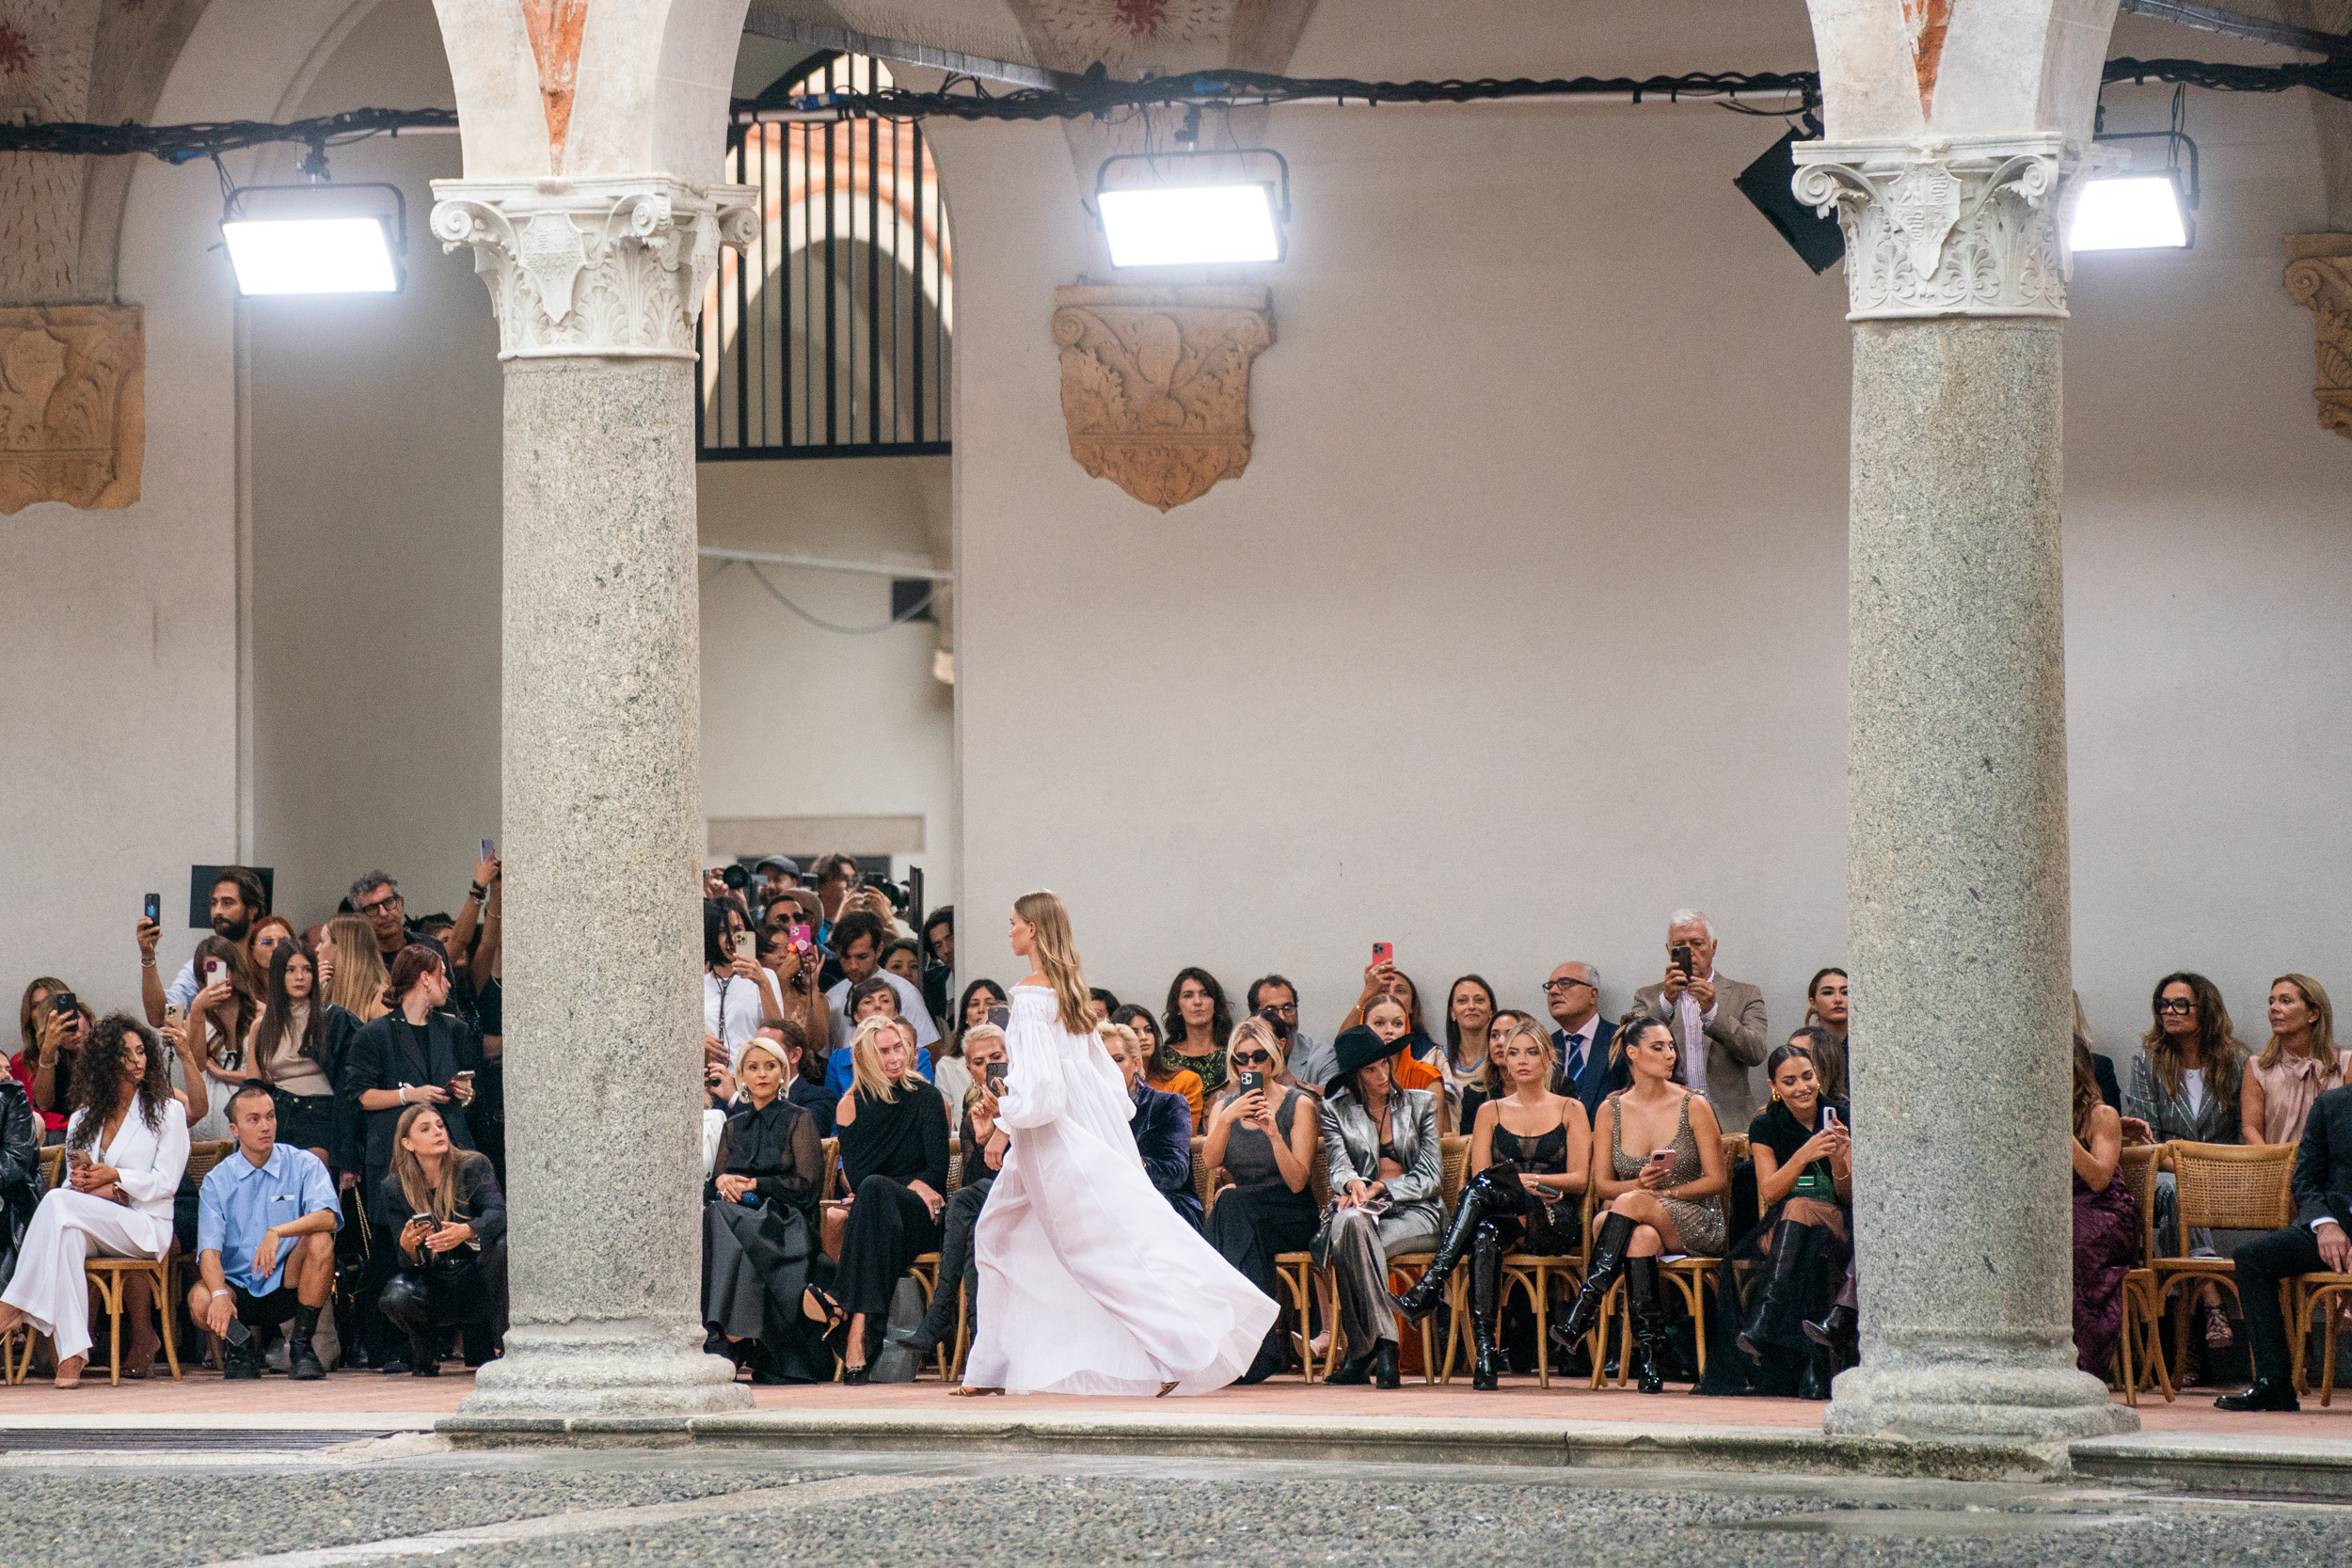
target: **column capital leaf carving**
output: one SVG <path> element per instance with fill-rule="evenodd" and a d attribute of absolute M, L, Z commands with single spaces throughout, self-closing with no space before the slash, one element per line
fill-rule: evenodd
<path fill-rule="evenodd" d="M 1791 183 L 1796 196 L 1824 216 L 1836 214 L 1845 236 L 1851 321 L 1973 317 L 2066 317 L 2065 288 L 2073 262 L 2064 239 L 2084 150 L 2055 135 L 1797 143 L 1791 150 L 1799 168 Z"/>
<path fill-rule="evenodd" d="M 429 225 L 447 251 L 470 245 L 500 325 L 501 359 L 574 356 L 694 358 L 694 326 L 723 244 L 742 246 L 758 231 L 755 192 L 748 185 L 686 182 L 665 173 L 625 176 L 432 182 L 437 198 Z"/>

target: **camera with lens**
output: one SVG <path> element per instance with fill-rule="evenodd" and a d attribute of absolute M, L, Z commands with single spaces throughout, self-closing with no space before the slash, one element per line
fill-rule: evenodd
<path fill-rule="evenodd" d="M 866 879 L 865 885 L 882 892 L 896 911 L 904 912 L 910 907 L 911 895 L 909 887 L 904 883 L 895 882 L 883 878 Z"/>
<path fill-rule="evenodd" d="M 750 884 L 750 874 L 739 863 L 730 863 L 722 870 L 722 880 L 728 889 L 739 892 L 745 890 Z"/>

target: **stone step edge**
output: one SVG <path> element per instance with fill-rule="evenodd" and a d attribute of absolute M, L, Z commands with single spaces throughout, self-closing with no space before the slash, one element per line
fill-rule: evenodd
<path fill-rule="evenodd" d="M 770 1410 L 744 1414 L 665 1417 L 448 1417 L 436 1423 L 436 1432 L 460 1449 L 545 1444 L 619 1446 L 712 1445 L 1009 1452 L 1107 1449 L 1202 1458 L 1312 1457 L 1333 1461 L 1500 1464 L 1551 1467 L 1713 1469 L 2033 1482 L 2065 1479 L 2072 1471 L 2066 1445 L 1834 1437 L 1811 1430 L 1521 1421 L 1455 1418 L 1300 1418 L 1287 1416 L 1201 1417 L 1131 1415 L 797 1412 Z"/>

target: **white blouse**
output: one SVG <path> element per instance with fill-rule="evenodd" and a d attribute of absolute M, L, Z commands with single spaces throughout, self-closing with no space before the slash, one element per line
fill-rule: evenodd
<path fill-rule="evenodd" d="M 122 1192 L 131 1199 L 130 1212 L 145 1220 L 151 1233 L 150 1251 L 159 1255 L 169 1243 L 174 1225 L 174 1200 L 188 1160 L 190 1140 L 186 1118 L 177 1101 L 167 1102 L 159 1118 L 160 1130 L 151 1130 L 138 1099 L 135 1097 L 111 1143 L 95 1150 L 96 1160 L 118 1170 Z M 76 1111 L 69 1122 L 68 1143 L 89 1112 Z"/>

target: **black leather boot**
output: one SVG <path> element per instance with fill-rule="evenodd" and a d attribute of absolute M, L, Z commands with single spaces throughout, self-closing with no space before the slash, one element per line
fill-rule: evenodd
<path fill-rule="evenodd" d="M 1497 1170 L 1516 1171 L 1516 1166 L 1497 1165 L 1483 1173 L 1463 1191 L 1452 1227 L 1427 1268 L 1403 1294 L 1391 1294 L 1391 1305 L 1398 1315 L 1417 1324 L 1444 1300 L 1448 1278 L 1470 1249 L 1479 1227 L 1497 1212 L 1517 1212 L 1517 1204 L 1498 1187 Z"/>
<path fill-rule="evenodd" d="M 1475 1236 L 1470 1260 L 1470 1312 L 1475 1358 L 1471 1385 L 1475 1391 L 1495 1391 L 1498 1387 L 1502 1359 L 1499 1345 L 1498 1329 L 1502 1242 L 1493 1226 L 1482 1226 Z"/>
<path fill-rule="evenodd" d="M 1813 1344 L 1829 1352 L 1832 1375 L 1859 1365 L 1858 1324 L 1855 1308 L 1838 1302 L 1834 1305 L 1820 1323 L 1806 1322 L 1802 1324 L 1803 1333 Z"/>
<path fill-rule="evenodd" d="M 1631 1369 L 1641 1393 L 1657 1394 L 1663 1391 L 1664 1378 L 1660 1364 L 1667 1344 L 1663 1311 L 1659 1297 L 1660 1281 L 1658 1259 L 1653 1256 L 1629 1259 L 1624 1266 L 1631 1344 Z"/>
<path fill-rule="evenodd" d="M 1768 1259 L 1760 1280 L 1754 1286 L 1745 1324 L 1735 1341 L 1741 1352 L 1756 1356 L 1764 1346 L 1797 1350 L 1806 1344 L 1799 1330 L 1803 1288 L 1815 1241 L 1815 1227 L 1785 1219 L 1775 1227 L 1769 1243 Z"/>
<path fill-rule="evenodd" d="M 1593 1244 L 1587 1275 L 1567 1318 L 1553 1327 L 1554 1343 L 1572 1350 L 1595 1327 L 1606 1291 L 1625 1268 L 1625 1250 L 1637 1225 L 1629 1217 L 1613 1212 L 1605 1216 Z"/>
<path fill-rule="evenodd" d="M 1391 1339 L 1381 1339 L 1373 1358 L 1373 1381 L 1375 1386 L 1384 1390 L 1395 1390 L 1401 1386 L 1398 1342 Z"/>
<path fill-rule="evenodd" d="M 322 1307 L 298 1306 L 289 1341 L 289 1371 L 293 1380 L 310 1381 L 325 1379 L 326 1373 L 312 1346 L 312 1339 Z"/>

